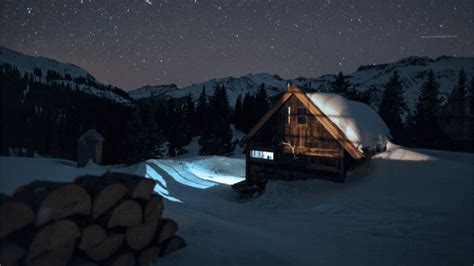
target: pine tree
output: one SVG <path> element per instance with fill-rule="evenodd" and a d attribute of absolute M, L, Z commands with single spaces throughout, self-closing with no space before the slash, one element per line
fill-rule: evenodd
<path fill-rule="evenodd" d="M 240 130 L 244 132 L 248 132 L 255 123 L 255 122 L 257 118 L 255 115 L 255 97 L 253 97 L 250 93 L 246 93 L 244 97 L 243 103 L 242 106 L 242 110 L 239 123 L 241 126 Z"/>
<path fill-rule="evenodd" d="M 336 78 L 331 84 L 331 91 L 338 94 L 345 96 L 347 96 L 349 91 L 350 85 L 351 84 L 347 81 L 346 80 L 342 72 L 339 72 Z"/>
<path fill-rule="evenodd" d="M 417 102 L 416 102 L 411 124 L 413 131 L 415 143 L 413 144 L 425 146 L 429 145 L 432 146 L 436 142 L 441 140 L 441 129 L 439 123 L 439 114 L 441 106 L 441 102 L 439 89 L 439 85 L 436 81 L 432 69 L 428 74 L 426 79 L 421 87 Z"/>
<path fill-rule="evenodd" d="M 471 80 L 471 84 L 469 92 L 469 99 L 470 111 L 470 115 L 473 116 L 474 114 L 474 77 L 472 77 Z"/>
<path fill-rule="evenodd" d="M 408 109 L 404 99 L 404 92 L 398 71 L 395 71 L 391 77 L 389 81 L 385 86 L 385 90 L 382 97 L 379 113 L 382 118 L 385 122 L 389 128 L 393 137 L 397 141 L 401 140 L 402 135 L 404 127 L 403 122 L 403 116 L 405 112 Z"/>
<path fill-rule="evenodd" d="M 166 132 L 168 143 L 168 155 L 172 156 L 181 155 L 187 151 L 183 147 L 190 143 L 191 139 L 191 127 L 188 122 L 186 118 L 186 113 L 184 109 L 180 106 L 176 106 L 174 99 L 170 99 L 168 102 L 168 106 L 167 119 L 169 122 Z"/>
<path fill-rule="evenodd" d="M 448 97 L 447 106 L 447 127 L 448 135 L 452 141 L 451 143 L 451 147 L 456 149 L 461 148 L 465 145 L 461 141 L 466 137 L 464 133 L 465 127 L 467 121 L 466 106 L 466 75 L 463 68 L 458 73 L 458 79 L 457 83 Z"/>
<path fill-rule="evenodd" d="M 148 146 L 147 139 L 144 132 L 144 127 L 137 110 L 131 112 L 129 117 L 125 123 L 125 131 L 124 129 L 121 145 L 121 149 L 127 151 L 123 154 L 124 158 L 122 160 L 127 163 L 133 163 L 141 160 L 148 159 L 144 152 Z"/>
<path fill-rule="evenodd" d="M 471 143 L 470 147 L 470 151 L 474 151 L 474 77 L 471 77 L 471 84 L 469 92 L 469 103 L 470 107 L 469 118 L 469 124 L 468 131 L 470 135 L 469 136 Z"/>
<path fill-rule="evenodd" d="M 163 142 L 163 138 L 162 133 L 158 127 L 156 120 L 156 111 L 154 107 L 150 104 L 147 103 L 141 106 L 141 115 L 143 123 L 144 128 L 144 132 L 146 136 L 148 144 L 146 151 L 148 158 L 151 158 L 162 155 L 159 148 Z"/>
<path fill-rule="evenodd" d="M 235 128 L 240 130 L 241 128 L 240 122 L 240 117 L 242 114 L 242 97 L 239 93 L 239 95 L 236 100 L 235 106 L 233 112 L 232 118 L 232 122 L 234 123 Z"/>
<path fill-rule="evenodd" d="M 185 116 L 186 122 L 189 126 L 190 128 L 190 132 L 189 130 L 190 137 L 195 136 L 198 132 L 198 125 L 195 120 L 196 113 L 195 106 L 191 93 L 190 95 L 186 96 L 186 101 L 184 107 Z"/>
<path fill-rule="evenodd" d="M 453 89 L 451 93 L 448 98 L 448 107 L 450 112 L 452 116 L 459 117 L 461 117 L 465 115 L 465 107 L 466 103 L 465 98 L 466 75 L 465 74 L 464 69 L 461 69 L 458 75 L 458 80 L 456 85 Z"/>
<path fill-rule="evenodd" d="M 203 131 L 207 130 L 208 121 L 207 117 L 208 109 L 208 103 L 205 86 L 203 86 L 202 91 L 198 99 L 194 120 L 196 124 L 195 130 L 196 130 L 195 134 L 197 135 L 201 135 Z"/>
<path fill-rule="evenodd" d="M 269 107 L 268 97 L 266 92 L 265 85 L 262 83 L 259 88 L 256 94 L 255 99 L 255 110 L 254 119 L 253 119 L 255 123 L 268 111 Z"/>
<path fill-rule="evenodd" d="M 209 101 L 209 108 L 208 115 L 209 123 L 207 129 L 203 131 L 198 142 L 200 147 L 199 152 L 200 155 L 231 155 L 235 147 L 232 141 L 232 131 L 230 125 L 230 111 L 229 102 L 225 88 L 220 86 L 216 86 L 214 93 Z"/>

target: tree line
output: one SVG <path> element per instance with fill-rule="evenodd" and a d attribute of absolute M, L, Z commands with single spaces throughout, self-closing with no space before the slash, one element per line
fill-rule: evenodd
<path fill-rule="evenodd" d="M 198 98 L 194 99 L 191 95 L 181 98 L 153 98 L 126 106 L 82 92 L 61 81 L 66 78 L 50 70 L 46 75 L 48 82 L 40 82 L 42 75 L 40 69 L 22 76 L 16 67 L 6 64 L 0 66 L 1 102 L 2 113 L 0 117 L 1 133 L 0 154 L 30 155 L 34 152 L 49 156 L 71 159 L 76 159 L 76 142 L 78 137 L 88 129 L 94 128 L 102 134 L 106 140 L 104 147 L 104 163 L 131 163 L 152 158 L 158 158 L 166 155 L 171 157 L 187 153 L 187 147 L 193 140 L 197 142 L 199 155 L 231 155 L 238 141 L 233 135 L 232 124 L 235 129 L 247 133 L 270 108 L 271 102 L 264 84 L 260 85 L 255 94 L 249 92 L 238 96 L 234 106 L 230 105 L 225 86 L 219 85 L 213 88 L 203 88 Z M 371 87 L 363 91 L 356 89 L 341 72 L 330 85 L 330 91 L 344 96 L 350 99 L 366 103 L 376 109 L 391 130 L 394 142 L 410 146 L 458 150 L 467 149 L 472 150 L 474 105 L 473 80 L 469 86 L 465 72 L 461 69 L 457 76 L 457 84 L 445 100 L 440 93 L 439 86 L 433 71 L 427 72 L 413 110 L 409 109 L 404 96 L 404 88 L 399 73 L 395 71 L 388 82 L 381 88 Z M 86 79 L 77 81 L 83 84 L 94 82 Z M 208 96 L 208 89 L 213 89 L 213 93 Z"/>
<path fill-rule="evenodd" d="M 473 142 L 474 136 L 474 79 L 472 78 L 469 86 L 465 72 L 462 68 L 457 74 L 457 82 L 445 100 L 441 94 L 435 73 L 431 70 L 426 73 L 424 81 L 419 89 L 418 96 L 412 111 L 408 106 L 404 96 L 405 90 L 398 71 L 394 71 L 389 80 L 381 89 L 372 87 L 362 92 L 355 89 L 348 81 L 341 72 L 331 84 L 331 91 L 344 96 L 350 99 L 364 102 L 376 108 L 375 102 L 379 102 L 378 112 L 389 128 L 395 143 L 416 147 L 472 151 L 474 150 Z"/>
<path fill-rule="evenodd" d="M 159 157 L 164 155 L 173 156 L 181 155 L 188 152 L 185 148 L 194 138 L 198 138 L 199 152 L 200 155 L 231 155 L 237 142 L 233 137 L 231 122 L 233 112 L 230 106 L 228 96 L 226 90 L 223 86 L 216 86 L 212 95 L 208 97 L 205 86 L 196 102 L 190 94 L 182 99 L 166 98 L 155 98 L 140 102 L 137 109 L 140 114 L 136 116 L 135 128 L 140 128 L 147 132 L 143 134 L 143 142 L 149 141 L 156 146 L 148 150 L 153 152 L 147 156 Z M 142 120 L 148 122 L 140 124 L 140 116 Z M 137 146 L 139 150 L 145 150 Z"/>

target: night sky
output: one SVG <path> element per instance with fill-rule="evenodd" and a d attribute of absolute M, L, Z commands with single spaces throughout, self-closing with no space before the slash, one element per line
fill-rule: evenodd
<path fill-rule="evenodd" d="M 163 0 L 147 0 L 126 1 L 110 0 L 70 0 L 66 1 L 44 0 L 0 0 L 0 44 L 24 53 L 42 55 L 64 62 L 73 63 L 87 70 L 101 81 L 129 90 L 147 84 L 166 84 L 173 83 L 183 86 L 213 78 L 263 72 L 278 74 L 284 78 L 295 78 L 299 76 L 317 76 L 338 71 L 353 72 L 360 65 L 391 62 L 410 55 L 437 57 L 441 55 L 474 56 L 473 40 L 474 32 L 474 0 L 454 1 L 347 1 L 325 0 L 278 1 L 249 0 L 245 1 Z"/>

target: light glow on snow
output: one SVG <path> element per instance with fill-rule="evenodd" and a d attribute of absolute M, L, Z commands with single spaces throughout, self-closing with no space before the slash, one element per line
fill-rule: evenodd
<path fill-rule="evenodd" d="M 243 180 L 241 177 L 234 176 L 230 175 L 220 174 L 213 172 L 209 171 L 209 169 L 201 167 L 198 165 L 193 165 L 191 164 L 188 168 L 189 171 L 195 175 L 202 179 L 216 182 L 222 184 L 232 185 L 239 182 Z"/>
<path fill-rule="evenodd" d="M 431 156 L 414 151 L 406 149 L 404 149 L 400 146 L 397 145 L 390 142 L 387 142 L 387 151 L 376 156 L 378 158 L 403 161 L 429 161 L 434 160 L 437 158 Z"/>
<path fill-rule="evenodd" d="M 169 200 L 174 202 L 178 202 L 182 203 L 182 201 L 174 197 L 170 196 L 168 191 L 167 188 L 167 183 L 163 177 L 159 174 L 158 174 L 156 170 L 151 167 L 150 165 L 146 164 L 146 170 L 145 177 L 153 179 L 157 181 L 157 183 L 155 186 L 155 192 L 156 192 L 165 198 Z"/>
<path fill-rule="evenodd" d="M 183 164 L 179 162 L 174 161 L 156 160 L 148 160 L 147 163 L 149 165 L 154 169 L 160 171 L 161 169 L 161 174 L 166 175 L 165 178 L 172 180 L 184 185 L 195 188 L 200 189 L 206 189 L 211 187 L 217 185 L 217 183 L 204 180 L 183 170 Z"/>

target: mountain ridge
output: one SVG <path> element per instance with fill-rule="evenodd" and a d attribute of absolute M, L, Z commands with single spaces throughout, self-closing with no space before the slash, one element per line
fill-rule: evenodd
<path fill-rule="evenodd" d="M 55 77 L 53 82 L 60 82 L 82 92 L 113 101 L 125 105 L 133 105 L 133 101 L 163 96 L 174 98 L 180 98 L 190 95 L 196 100 L 204 87 L 207 95 L 211 95 L 217 85 L 226 87 L 231 105 L 235 104 L 237 97 L 246 93 L 255 94 L 261 84 L 265 85 L 269 96 L 274 96 L 286 90 L 287 83 L 291 82 L 305 90 L 329 92 L 331 82 L 335 80 L 336 74 L 326 74 L 315 77 L 306 77 L 302 76 L 291 79 L 285 79 L 276 74 L 264 73 L 250 73 L 240 76 L 231 76 L 216 78 L 201 82 L 194 83 L 188 86 L 180 87 L 174 84 L 146 85 L 127 92 L 116 87 L 100 83 L 86 70 L 74 64 L 64 63 L 47 57 L 27 55 L 0 45 L 0 64 L 9 64 L 15 66 L 22 74 L 29 73 L 33 75 L 37 67 L 44 72 L 42 77 L 35 76 L 36 81 L 46 83 L 51 81 L 46 78 L 48 70 L 53 70 L 59 74 L 59 78 Z M 423 56 L 409 56 L 390 63 L 362 65 L 352 72 L 345 75 L 349 82 L 359 91 L 364 91 L 370 88 L 377 88 L 380 92 L 394 71 L 399 71 L 402 83 L 405 88 L 405 97 L 409 106 L 413 107 L 419 89 L 427 72 L 432 68 L 439 83 L 442 95 L 448 95 L 456 83 L 458 71 L 463 68 L 468 78 L 474 76 L 474 57 L 463 57 L 441 56 L 434 58 Z"/>
<path fill-rule="evenodd" d="M 63 63 L 47 57 L 27 55 L 0 45 L 0 65 L 8 64 L 17 68 L 22 76 L 28 74 L 37 82 L 48 84 L 49 83 L 57 83 L 71 87 L 72 90 L 77 90 L 100 98 L 104 98 L 117 103 L 125 105 L 133 105 L 132 100 L 125 91 L 107 84 L 101 83 L 91 74 L 86 70 L 76 65 L 68 63 Z"/>
<path fill-rule="evenodd" d="M 474 75 L 474 57 L 462 57 L 440 56 L 436 58 L 432 58 L 424 56 L 410 56 L 391 63 L 365 65 L 361 65 L 356 71 L 344 75 L 358 91 L 364 91 L 372 87 L 382 90 L 384 85 L 395 70 L 400 73 L 402 83 L 405 88 L 405 97 L 409 106 L 413 107 L 419 89 L 424 80 L 426 73 L 431 69 L 435 72 L 435 76 L 440 84 L 440 90 L 443 95 L 448 95 L 456 83 L 459 70 L 463 68 L 469 79 Z M 230 104 L 234 104 L 237 97 L 246 93 L 255 94 L 259 86 L 263 83 L 267 89 L 269 96 L 275 95 L 284 91 L 288 82 L 291 82 L 307 90 L 321 91 L 325 92 L 329 91 L 331 82 L 335 80 L 336 74 L 327 74 L 316 77 L 305 77 L 303 76 L 286 80 L 277 75 L 273 75 L 268 73 L 249 74 L 238 77 L 231 76 L 220 78 L 216 78 L 206 81 L 179 88 L 176 84 L 168 84 L 175 89 L 168 91 L 168 97 L 179 98 L 191 94 L 196 99 L 205 86 L 207 95 L 213 94 L 214 86 L 218 85 L 226 87 L 229 97 Z M 128 92 L 130 96 L 138 100 L 147 98 L 154 94 L 153 91 L 159 91 L 160 95 L 166 94 L 166 88 L 162 85 L 147 85 Z"/>

